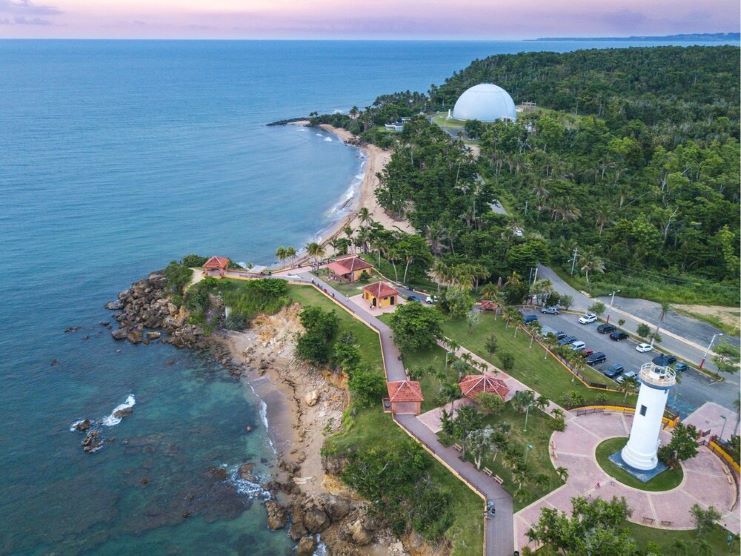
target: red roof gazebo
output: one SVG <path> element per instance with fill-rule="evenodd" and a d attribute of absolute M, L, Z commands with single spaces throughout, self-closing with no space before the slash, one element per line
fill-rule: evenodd
<path fill-rule="evenodd" d="M 228 267 L 229 263 L 229 259 L 226 257 L 212 256 L 204 263 L 203 268 L 207 275 L 211 276 L 217 273 L 219 276 L 223 276 Z"/>
<path fill-rule="evenodd" d="M 459 385 L 464 396 L 473 399 L 480 394 L 485 392 L 498 395 L 502 400 L 506 399 L 509 389 L 503 381 L 486 374 L 480 375 L 470 375 L 466 376 L 460 381 Z"/>
<path fill-rule="evenodd" d="M 403 380 L 401 381 L 392 381 L 387 383 L 388 399 L 391 406 L 391 412 L 397 414 L 411 414 L 418 415 L 421 411 L 421 404 L 424 399 L 419 381 Z"/>
<path fill-rule="evenodd" d="M 334 261 L 327 266 L 328 271 L 338 279 L 344 279 L 352 282 L 357 280 L 361 277 L 362 272 L 373 268 L 373 266 L 358 256 L 350 256 Z"/>

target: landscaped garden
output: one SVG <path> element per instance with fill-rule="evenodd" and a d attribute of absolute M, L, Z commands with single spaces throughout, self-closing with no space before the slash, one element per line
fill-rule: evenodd
<path fill-rule="evenodd" d="M 656 492 L 670 490 L 677 487 L 682 482 L 683 474 L 681 466 L 674 468 L 669 468 L 659 474 L 647 482 L 642 482 L 632 475 L 609 460 L 609 456 L 622 449 L 627 444 L 627 437 L 618 437 L 608 439 L 599 444 L 596 449 L 596 458 L 600 466 L 606 473 L 620 482 L 629 486 L 637 489 Z"/>

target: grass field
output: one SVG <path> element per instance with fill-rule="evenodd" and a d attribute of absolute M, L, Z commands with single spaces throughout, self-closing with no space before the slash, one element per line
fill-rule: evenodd
<path fill-rule="evenodd" d="M 452 493 L 454 522 L 444 536 L 451 543 L 453 555 L 464 556 L 479 556 L 482 550 L 483 538 L 482 500 L 443 466 L 428 455 L 430 463 L 429 471 L 432 482 Z M 386 447 L 409 437 L 396 425 L 388 414 L 383 413 L 380 402 L 377 407 L 359 410 L 352 408 L 346 412 L 341 432 L 327 439 L 325 445 L 341 452 L 371 448 L 375 446 Z M 289 294 L 293 300 L 305 306 L 312 305 L 327 309 L 334 309 L 340 321 L 341 331 L 352 331 L 359 343 L 363 359 L 379 372 L 383 373 L 382 359 L 379 339 L 377 333 L 366 326 L 325 296 L 312 287 L 291 285 L 289 289 Z"/>
<path fill-rule="evenodd" d="M 355 282 L 348 282 L 331 279 L 329 276 L 329 272 L 325 269 L 320 269 L 317 271 L 312 273 L 328 283 L 330 285 L 338 291 L 348 297 L 350 297 L 361 294 L 364 286 L 384 279 L 379 273 L 372 269 L 367 277 Z"/>
<path fill-rule="evenodd" d="M 502 317 L 496 318 L 492 313 L 483 313 L 479 323 L 471 328 L 465 320 L 452 321 L 448 320 L 443 325 L 443 331 L 445 335 L 486 360 L 500 367 L 501 362 L 498 356 L 505 352 L 514 355 L 514 368 L 508 373 L 539 393 L 558 403 L 562 395 L 572 391 L 582 395 L 587 403 L 597 403 L 602 395 L 607 403 L 624 403 L 624 394 L 617 392 L 605 392 L 601 390 L 589 388 L 582 383 L 536 343 L 530 347 L 529 336 L 519 331 L 516 337 L 514 327 L 507 328 Z M 494 356 L 488 353 L 485 346 L 487 340 L 493 334 L 497 339 L 497 350 Z M 612 382 L 595 371 L 598 375 L 603 383 Z M 634 402 L 634 396 L 628 396 L 627 403 Z"/>
<path fill-rule="evenodd" d="M 464 120 L 448 119 L 447 116 L 447 112 L 437 112 L 432 118 L 432 123 L 439 126 L 439 127 L 463 130 L 466 122 Z"/>
<path fill-rule="evenodd" d="M 599 464 L 605 472 L 622 483 L 634 488 L 642 490 L 656 492 L 670 490 L 676 487 L 682 482 L 683 474 L 681 467 L 677 469 L 668 469 L 647 482 L 643 483 L 616 465 L 607 458 L 611 455 L 624 447 L 627 442 L 627 437 L 619 437 L 605 440 L 597 446 L 596 453 L 596 457 Z"/>
<path fill-rule="evenodd" d="M 647 527 L 632 523 L 628 523 L 627 529 L 643 550 L 647 549 L 651 544 L 658 548 L 658 554 L 665 555 L 699 556 L 705 554 L 710 554 L 714 556 L 739 556 L 739 541 L 737 537 L 733 536 L 729 545 L 728 538 L 729 532 L 717 525 L 700 539 L 695 531 L 677 531 L 663 530 Z M 700 540 L 708 544 L 703 549 L 698 545 Z"/>

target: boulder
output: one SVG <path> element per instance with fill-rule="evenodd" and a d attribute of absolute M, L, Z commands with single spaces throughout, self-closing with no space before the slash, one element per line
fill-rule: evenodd
<path fill-rule="evenodd" d="M 138 329 L 132 329 L 127 333 L 126 338 L 130 343 L 136 344 L 141 343 L 143 339 L 142 331 Z"/>
<path fill-rule="evenodd" d="M 256 482 L 256 479 L 253 473 L 254 465 L 253 463 L 243 463 L 239 468 L 238 472 L 241 479 L 246 480 L 252 482 Z"/>
<path fill-rule="evenodd" d="M 303 536 L 300 540 L 297 546 L 296 552 L 298 556 L 310 556 L 314 554 L 314 550 L 316 546 L 316 542 L 313 536 Z"/>
<path fill-rule="evenodd" d="M 328 527 L 331 522 L 326 512 L 321 508 L 315 505 L 312 505 L 304 510 L 303 524 L 310 533 L 319 533 Z"/>
<path fill-rule="evenodd" d="M 276 502 L 272 500 L 265 501 L 265 505 L 267 512 L 267 519 L 268 527 L 274 530 L 284 528 L 287 522 L 287 514 L 284 508 Z"/>
<path fill-rule="evenodd" d="M 366 529 L 361 519 L 358 519 L 348 525 L 348 532 L 350 537 L 355 544 L 363 546 L 371 543 L 373 539 L 372 533 Z"/>
<path fill-rule="evenodd" d="M 222 467 L 209 467 L 207 470 L 207 475 L 212 478 L 216 480 L 222 481 L 227 479 L 228 475 L 227 470 Z"/>
<path fill-rule="evenodd" d="M 121 418 L 129 416 L 133 414 L 133 407 L 125 407 L 123 408 L 115 410 L 112 414 L 114 418 Z"/>
<path fill-rule="evenodd" d="M 89 431 L 86 435 L 81 444 L 83 449 L 87 453 L 93 453 L 102 447 L 103 441 L 98 431 Z"/>
<path fill-rule="evenodd" d="M 349 514 L 352 509 L 352 503 L 350 499 L 344 496 L 326 495 L 322 499 L 325 511 L 332 522 L 337 522 Z"/>
<path fill-rule="evenodd" d="M 318 390 L 312 390 L 305 395 L 304 400 L 306 404 L 310 407 L 316 405 L 319 400 L 320 395 Z"/>
<path fill-rule="evenodd" d="M 120 298 L 116 300 L 109 302 L 105 305 L 105 309 L 114 311 L 123 309 L 123 303 Z"/>
<path fill-rule="evenodd" d="M 91 426 L 92 424 L 90 420 L 86 418 L 77 422 L 73 425 L 73 428 L 78 431 L 83 432 L 87 431 Z"/>
<path fill-rule="evenodd" d="M 151 341 L 151 340 L 155 340 L 160 338 L 162 334 L 158 331 L 150 331 L 146 333 L 146 338 Z"/>

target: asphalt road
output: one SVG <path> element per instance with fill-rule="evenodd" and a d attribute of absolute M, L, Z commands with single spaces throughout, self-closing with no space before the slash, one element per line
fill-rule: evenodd
<path fill-rule="evenodd" d="M 537 313 L 541 324 L 576 337 L 585 342 L 588 348 L 605 353 L 607 357 L 607 362 L 594 368 L 603 370 L 615 363 L 620 363 L 628 370 L 637 371 L 643 363 L 650 362 L 659 352 L 639 353 L 634 347 L 638 344 L 634 340 L 628 339 L 618 342 L 611 340 L 608 334 L 597 333 L 598 322 L 583 326 L 577 322 L 578 316 L 571 314 L 549 315 Z M 738 390 L 727 383 L 711 381 L 706 375 L 690 369 L 680 375 L 680 383 L 672 389 L 669 401 L 669 407 L 684 418 L 695 409 L 707 401 L 713 401 L 733 410 L 733 401 L 738 397 Z"/>

